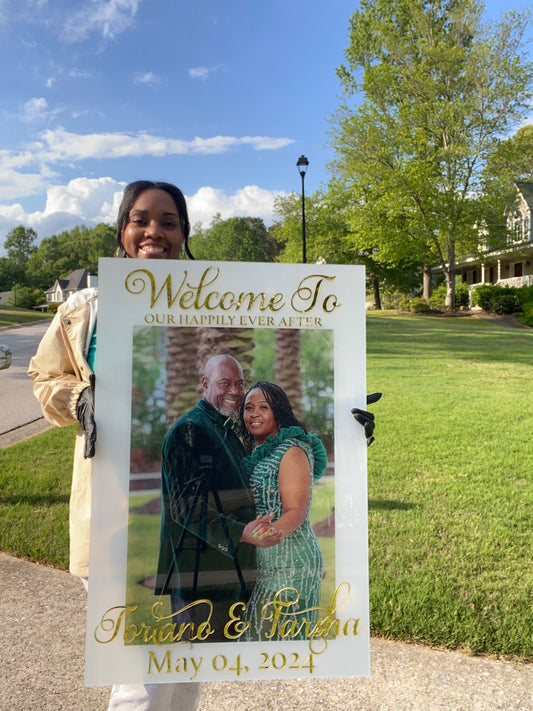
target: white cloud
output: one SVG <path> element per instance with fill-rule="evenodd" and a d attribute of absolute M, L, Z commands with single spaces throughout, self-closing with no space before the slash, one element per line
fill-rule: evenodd
<path fill-rule="evenodd" d="M 72 118 L 76 119 L 82 116 L 89 114 L 89 110 L 72 110 L 71 113 Z"/>
<path fill-rule="evenodd" d="M 48 105 L 46 99 L 42 97 L 38 98 L 33 98 L 27 101 L 24 105 L 21 114 L 21 119 L 25 122 L 30 123 L 45 120 L 49 114 L 48 109 Z"/>
<path fill-rule="evenodd" d="M 23 173 L 16 169 L 17 166 L 1 165 L 2 162 L 0 157 L 0 194 L 3 200 L 10 200 L 24 196 L 36 195 L 44 191 L 45 187 L 45 181 L 40 173 Z"/>
<path fill-rule="evenodd" d="M 81 8 L 70 15 L 66 20 L 63 27 L 62 36 L 68 41 L 75 42 L 85 39 L 94 32 L 101 34 L 104 39 L 113 39 L 133 24 L 140 0 L 89 0 L 85 0 Z"/>
<path fill-rule="evenodd" d="M 93 178 L 79 177 L 64 185 L 55 185 L 48 188 L 45 207 L 42 211 L 28 212 L 18 203 L 0 205 L 0 257 L 5 236 L 14 227 L 20 224 L 35 228 L 39 239 L 73 228 L 81 223 L 89 227 L 102 222 L 115 223 L 125 183 L 119 182 L 109 177 Z M 261 189 L 257 186 L 247 186 L 230 194 L 218 189 L 206 186 L 201 188 L 192 196 L 186 196 L 191 224 L 201 223 L 203 227 L 207 227 L 218 212 L 224 219 L 234 216 L 245 216 L 262 217 L 268 225 L 272 222 L 273 203 L 277 195 L 285 193 Z"/>
<path fill-rule="evenodd" d="M 277 196 L 284 193 L 280 191 L 270 191 L 251 185 L 238 190 L 232 194 L 228 194 L 222 190 L 209 187 L 202 187 L 192 196 L 187 198 L 189 217 L 192 225 L 199 222 L 205 227 L 209 226 L 212 219 L 218 212 L 223 219 L 236 216 L 262 217 L 266 224 L 272 224 L 273 207 L 274 201 Z"/>
<path fill-rule="evenodd" d="M 203 80 L 208 79 L 209 75 L 220 69 L 220 65 L 210 66 L 201 66 L 190 68 L 188 72 L 190 78 Z"/>
<path fill-rule="evenodd" d="M 155 85 L 163 83 L 161 77 L 157 75 L 150 71 L 141 74 L 137 74 L 134 79 L 134 83 L 140 85 Z"/>
<path fill-rule="evenodd" d="M 37 194 L 53 181 L 57 181 L 56 165 L 67 164 L 71 165 L 79 161 L 90 159 L 119 159 L 127 157 L 186 155 L 195 154 L 219 154 L 242 147 L 250 147 L 254 150 L 277 150 L 293 143 L 293 139 L 258 136 L 254 137 L 247 136 L 243 137 L 219 136 L 208 138 L 197 137 L 189 141 L 155 136 L 146 133 L 128 134 L 113 133 L 91 134 L 77 134 L 59 128 L 43 131 L 40 140 L 19 151 L 0 150 L 0 196 L 9 200 Z M 27 103 L 24 115 L 43 118 L 50 114 L 45 100 L 37 99 Z"/>
<path fill-rule="evenodd" d="M 186 140 L 161 137 L 142 132 L 135 134 L 116 133 L 80 134 L 73 133 L 61 128 L 45 131 L 41 134 L 43 141 L 35 144 L 32 149 L 33 155 L 46 162 L 81 160 L 91 158 L 103 158 L 107 159 L 149 155 L 156 156 L 195 154 L 219 154 L 243 145 L 250 146 L 256 150 L 276 150 L 292 143 L 294 139 L 258 136 L 248 137 L 217 136 L 209 138 L 196 137 L 191 140 Z"/>
<path fill-rule="evenodd" d="M 92 76 L 92 72 L 76 69 L 72 69 L 67 72 L 67 78 L 74 79 L 83 78 L 81 79 L 89 78 Z"/>
<path fill-rule="evenodd" d="M 113 179 L 108 177 L 103 177 L 98 179 L 80 178 L 73 179 L 66 185 L 59 185 L 50 187 L 47 192 L 47 198 L 45 208 L 42 215 L 47 217 L 56 213 L 64 213 L 74 215 L 82 222 L 96 223 L 101 222 L 115 222 L 117 209 L 115 207 L 121 196 L 124 184 L 118 183 Z"/>
<path fill-rule="evenodd" d="M 0 256 L 2 256 L 2 248 L 5 236 L 14 227 L 20 224 L 35 228 L 39 239 L 70 229 L 82 224 L 90 227 L 102 222 L 111 223 L 115 222 L 125 183 L 121 183 L 109 177 L 93 179 L 82 177 L 72 180 L 67 185 L 57 185 L 48 188 L 45 207 L 42 211 L 26 212 L 19 203 L 0 205 Z"/>
<path fill-rule="evenodd" d="M 42 123 L 54 118 L 65 110 L 61 107 L 53 109 L 49 108 L 47 100 L 43 97 L 34 97 L 25 102 L 20 112 L 20 119 L 25 123 Z M 49 79 L 50 86 L 53 80 Z"/>

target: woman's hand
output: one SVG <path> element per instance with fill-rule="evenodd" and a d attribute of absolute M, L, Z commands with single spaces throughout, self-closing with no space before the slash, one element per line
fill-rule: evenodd
<path fill-rule="evenodd" d="M 283 537 L 283 533 L 272 524 L 273 514 L 267 514 L 267 515 L 259 517 L 249 522 L 245 527 L 241 536 L 241 542 L 245 542 L 258 547 L 265 548 L 279 544 Z"/>
<path fill-rule="evenodd" d="M 351 411 L 356 421 L 363 426 L 366 439 L 367 439 L 367 446 L 370 446 L 375 439 L 373 435 L 375 427 L 375 418 L 374 414 L 368 411 L 354 408 Z M 375 393 L 367 396 L 367 405 L 377 402 L 381 397 L 383 393 Z"/>
<path fill-rule="evenodd" d="M 94 397 L 95 377 L 93 373 L 90 376 L 90 385 L 82 391 L 78 399 L 76 409 L 76 414 L 84 433 L 85 437 L 84 457 L 85 459 L 94 457 L 95 451 L 95 445 L 97 434 L 97 430 L 94 415 Z"/>

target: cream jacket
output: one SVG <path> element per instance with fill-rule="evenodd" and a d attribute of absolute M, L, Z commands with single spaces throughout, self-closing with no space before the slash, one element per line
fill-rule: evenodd
<path fill-rule="evenodd" d="M 57 426 L 65 426 L 77 422 L 76 407 L 80 393 L 89 385 L 89 377 L 92 372 L 86 360 L 88 346 L 95 324 L 97 309 L 97 288 L 89 288 L 73 294 L 58 310 L 50 326 L 40 342 L 36 355 L 30 361 L 28 373 L 34 380 L 33 393 L 39 401 L 45 419 Z M 69 514 L 70 544 L 70 570 L 72 574 L 84 577 L 88 575 L 92 480 L 92 460 L 83 458 L 84 444 L 84 434 L 78 423 L 75 447 Z"/>

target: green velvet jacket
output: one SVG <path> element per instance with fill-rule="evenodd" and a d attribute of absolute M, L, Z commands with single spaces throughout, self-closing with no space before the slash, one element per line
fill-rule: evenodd
<path fill-rule="evenodd" d="M 162 449 L 162 513 L 159 558 L 155 594 L 170 594 L 186 602 L 206 598 L 215 602 L 223 600 L 229 603 L 245 599 L 255 580 L 255 547 L 239 542 L 244 526 L 255 517 L 253 497 L 249 488 L 248 473 L 243 465 L 244 449 L 234 430 L 223 427 L 226 419 L 204 400 L 200 400 L 194 408 L 175 423 L 165 437 Z M 239 568 L 242 574 L 241 581 L 238 574 Z"/>

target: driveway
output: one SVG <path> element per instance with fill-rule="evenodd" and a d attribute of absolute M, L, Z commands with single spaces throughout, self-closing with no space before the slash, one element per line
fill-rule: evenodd
<path fill-rule="evenodd" d="M 12 353 L 12 364 L 10 368 L 0 371 L 0 447 L 4 447 L 48 427 L 42 416 L 40 405 L 33 395 L 32 388 L 33 381 L 26 374 L 30 359 L 35 353 L 39 343 L 50 322 L 46 320 L 37 323 L 0 329 L 0 343 L 8 346 Z"/>

